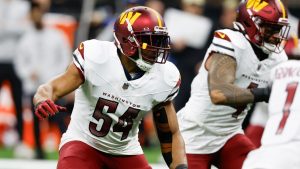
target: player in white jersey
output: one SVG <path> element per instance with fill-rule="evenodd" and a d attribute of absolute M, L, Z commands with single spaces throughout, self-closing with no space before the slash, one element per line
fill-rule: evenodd
<path fill-rule="evenodd" d="M 300 117 L 300 61 L 290 60 L 277 66 L 272 70 L 271 74 L 272 90 L 269 102 L 268 111 L 269 109 L 269 117 L 262 138 L 262 144 L 260 148 L 249 153 L 242 169 L 299 169 L 300 167 Z"/>
<path fill-rule="evenodd" d="M 264 129 L 264 127 L 268 119 L 268 104 L 264 102 L 259 102 L 254 105 L 253 112 L 249 114 L 247 114 L 251 116 L 249 120 L 249 124 L 245 130 L 245 134 L 253 143 L 256 147 L 260 147 L 261 145 L 261 139 Z"/>
<path fill-rule="evenodd" d="M 251 141 L 244 135 L 241 126 L 247 111 L 252 103 L 265 101 L 269 98 L 268 91 L 268 86 L 270 69 L 288 58 L 283 50 L 284 41 L 286 40 L 289 29 L 286 11 L 282 3 L 278 0 L 259 1 L 251 0 L 241 2 L 238 8 L 238 13 L 234 30 L 225 29 L 216 31 L 212 43 L 209 48 L 198 74 L 194 79 L 191 86 L 191 97 L 183 109 L 179 111 L 178 116 L 180 129 L 186 144 L 186 150 L 189 169 L 206 169 L 214 165 L 221 169 L 240 169 L 248 152 L 255 148 Z"/>
<path fill-rule="evenodd" d="M 260 104 L 255 104 L 253 112 L 250 112 L 249 117 L 249 124 L 245 130 L 245 133 L 247 137 L 249 137 L 252 142 L 259 148 L 261 144 L 261 140 L 265 125 L 268 119 L 268 104 L 264 103 L 258 103 Z M 288 56 L 289 59 L 297 59 L 300 55 L 300 45 L 298 42 L 300 38 L 300 29 L 298 29 L 300 25 L 300 19 L 293 16 L 288 10 L 288 18 L 290 25 L 290 31 L 286 46 L 284 50 Z M 287 7 L 288 6 L 288 2 L 289 1 L 285 0 L 282 2 L 285 3 Z"/>
<path fill-rule="evenodd" d="M 170 49 L 170 41 L 167 30 L 161 16 L 151 8 L 143 7 L 134 7 L 123 12 L 115 22 L 114 32 L 115 42 L 92 40 L 86 41 L 80 44 L 73 54 L 73 61 L 65 73 L 39 87 L 34 99 L 36 106 L 36 115 L 41 118 L 45 118 L 58 112 L 63 108 L 52 102 L 76 89 L 74 107 L 68 129 L 61 139 L 59 158 L 57 169 L 81 168 L 96 169 L 106 168 L 115 169 L 142 169 L 151 168 L 145 158 L 138 140 L 138 127 L 142 117 L 148 112 L 152 110 L 164 159 L 170 168 L 182 169 L 187 168 L 185 154 L 184 143 L 179 130 L 176 114 L 171 100 L 177 95 L 180 84 L 180 74 L 176 67 L 166 60 Z"/>

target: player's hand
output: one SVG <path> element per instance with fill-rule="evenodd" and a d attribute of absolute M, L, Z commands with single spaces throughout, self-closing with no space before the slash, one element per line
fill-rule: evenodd
<path fill-rule="evenodd" d="M 270 97 L 271 91 L 271 86 L 268 86 L 264 88 L 254 88 L 250 89 L 250 92 L 253 94 L 254 98 L 254 102 L 260 102 L 264 101 L 264 102 L 268 103 Z"/>
<path fill-rule="evenodd" d="M 39 119 L 43 119 L 48 117 L 51 116 L 52 116 L 59 112 L 67 111 L 67 109 L 66 108 L 55 104 L 52 100 L 48 99 L 47 100 L 40 102 L 35 106 L 35 114 Z"/>

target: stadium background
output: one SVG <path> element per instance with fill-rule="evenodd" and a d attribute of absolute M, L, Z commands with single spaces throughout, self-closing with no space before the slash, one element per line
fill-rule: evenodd
<path fill-rule="evenodd" d="M 46 153 L 46 160 L 34 160 L 34 148 L 33 123 L 31 110 L 27 108 L 23 108 L 23 129 L 24 135 L 22 147 L 17 140 L 18 135 L 14 128 L 16 121 L 13 99 L 12 98 L 10 81 L 6 81 L 0 85 L 0 169 L 17 169 L 38 168 L 42 169 L 51 168 L 55 168 L 58 155 L 57 148 L 61 134 L 60 133 L 57 125 L 52 124 L 45 120 L 41 122 L 41 134 L 42 146 Z M 88 39 L 97 38 L 112 19 L 130 3 L 145 4 L 145 0 L 56 0 L 52 0 L 49 11 L 44 19 L 46 24 L 54 27 L 63 32 L 67 38 L 72 50 L 82 41 Z M 147 159 L 153 166 L 153 168 L 166 168 L 162 159 L 153 127 L 150 114 L 143 122 L 141 139 Z M 217 28 L 225 4 L 235 6 L 237 1 L 231 0 L 208 0 L 203 4 L 204 12 L 203 16 L 208 17 L 212 22 L 211 32 Z M 289 12 L 300 19 L 300 0 L 289 0 L 288 4 Z M 162 0 L 165 9 L 172 8 L 181 10 L 181 0 Z M 185 0 L 197 3 L 204 0 Z M 294 41 L 294 47 L 299 46 L 298 41 Z M 68 123 L 68 117 L 64 121 Z M 208 36 L 207 41 L 210 41 Z M 193 25 L 188 26 L 193 27 Z"/>

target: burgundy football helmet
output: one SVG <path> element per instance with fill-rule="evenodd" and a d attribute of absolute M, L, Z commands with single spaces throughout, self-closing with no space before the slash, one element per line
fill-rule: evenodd
<path fill-rule="evenodd" d="M 151 68 L 154 63 L 165 63 L 169 54 L 170 46 L 170 38 L 166 27 L 161 15 L 157 12 L 151 8 L 142 6 L 130 8 L 121 14 L 116 20 L 114 26 L 114 32 L 115 42 L 119 50 L 125 55 L 135 62 L 136 62 L 138 67 L 145 71 L 147 71 Z"/>
<path fill-rule="evenodd" d="M 243 32 L 247 39 L 253 43 L 261 48 L 266 53 L 274 52 L 279 54 L 284 48 L 286 43 L 290 28 L 288 21 L 288 17 L 287 10 L 283 4 L 280 0 L 246 0 L 241 2 L 238 8 L 238 13 L 236 21 L 234 25 L 236 28 Z"/>

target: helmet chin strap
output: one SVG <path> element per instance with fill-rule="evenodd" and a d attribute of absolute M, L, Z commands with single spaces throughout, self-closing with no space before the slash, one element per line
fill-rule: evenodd
<path fill-rule="evenodd" d="M 279 53 L 284 49 L 280 47 L 279 47 L 276 45 L 268 43 L 264 43 L 262 47 L 260 48 L 262 49 L 264 53 L 269 54 L 273 52 L 275 53 Z"/>
<path fill-rule="evenodd" d="M 269 54 L 273 53 L 266 47 L 265 48 L 265 44 L 264 46 L 260 46 L 260 48 L 264 53 L 269 55 Z"/>
<path fill-rule="evenodd" d="M 138 48 L 138 54 L 139 58 L 137 59 L 136 60 L 130 57 L 129 58 L 134 62 L 135 62 L 138 67 L 142 70 L 146 72 L 150 70 L 153 66 L 153 64 L 150 64 L 146 62 L 142 59 L 141 50 L 142 49 Z"/>
<path fill-rule="evenodd" d="M 134 62 L 135 62 L 138 67 L 142 70 L 147 72 L 148 71 L 152 68 L 153 65 L 148 63 L 143 60 L 141 52 L 140 45 L 136 39 L 134 35 L 134 32 L 131 24 L 129 20 L 128 19 L 127 17 L 125 20 L 127 24 L 127 28 L 130 33 L 131 33 L 131 39 L 129 40 L 132 40 L 136 43 L 138 51 L 138 54 L 139 58 L 137 59 L 136 60 L 131 57 L 128 57 Z"/>
<path fill-rule="evenodd" d="M 142 59 L 141 50 L 142 49 L 138 48 L 138 54 L 139 58 L 137 59 L 136 60 L 131 57 L 127 57 L 131 60 L 136 63 L 137 66 L 142 70 L 146 72 L 150 70 L 151 69 L 153 65 L 150 64 L 146 62 Z M 117 38 L 115 34 L 114 32 L 114 34 L 115 40 L 118 48 L 121 52 L 121 53 L 125 55 L 120 44 L 120 43 Z"/>
<path fill-rule="evenodd" d="M 244 28 L 243 25 L 238 22 L 234 22 L 233 24 L 234 28 L 242 32 L 243 32 L 244 36 L 250 41 L 251 41 Z M 266 43 L 262 46 L 260 46 L 256 44 L 253 45 L 255 45 L 261 49 L 264 53 L 270 55 L 268 54 L 272 53 L 270 49 L 274 47 L 272 46 L 274 45 Z"/>

